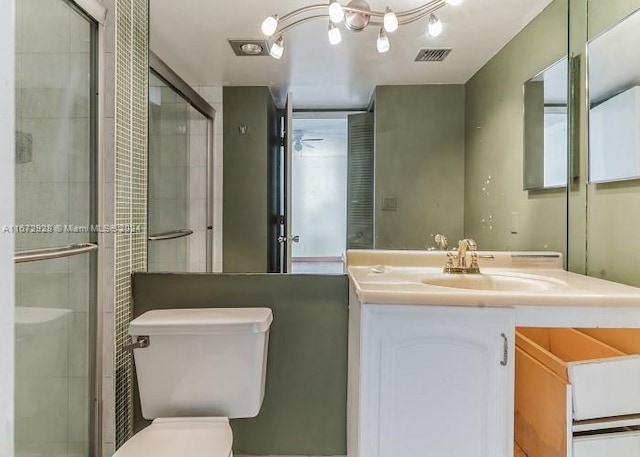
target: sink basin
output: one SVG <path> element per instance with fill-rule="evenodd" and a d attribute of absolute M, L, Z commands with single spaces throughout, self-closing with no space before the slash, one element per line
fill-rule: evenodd
<path fill-rule="evenodd" d="M 467 275 L 447 274 L 423 278 L 422 283 L 428 285 L 451 288 L 491 291 L 529 291 L 533 292 L 546 290 L 558 285 L 554 282 L 548 280 L 529 277 L 504 275 L 490 274 L 471 274 Z"/>

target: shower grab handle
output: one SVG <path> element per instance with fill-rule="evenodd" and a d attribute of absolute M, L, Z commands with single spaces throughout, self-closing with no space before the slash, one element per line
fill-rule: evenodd
<path fill-rule="evenodd" d="M 19 251 L 14 254 L 14 263 L 21 263 L 55 259 L 72 256 L 83 254 L 95 251 L 98 249 L 98 245 L 93 243 L 83 243 L 57 247 Z"/>
<path fill-rule="evenodd" d="M 187 229 L 182 229 L 174 231 L 168 232 L 151 235 L 148 237 L 148 241 L 159 241 L 166 240 L 175 239 L 188 236 L 194 234 L 193 230 Z"/>

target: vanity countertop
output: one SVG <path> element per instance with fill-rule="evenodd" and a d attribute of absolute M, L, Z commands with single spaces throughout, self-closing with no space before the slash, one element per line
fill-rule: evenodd
<path fill-rule="evenodd" d="M 532 325 L 542 325 L 548 320 L 555 325 L 553 315 L 580 317 L 569 319 L 572 326 L 594 326 L 595 318 L 603 317 L 596 326 L 625 326 L 625 321 L 631 326 L 640 326 L 640 288 L 625 285 L 565 271 L 561 254 L 552 252 L 478 252 L 481 275 L 445 274 L 441 271 L 446 261 L 446 251 L 367 251 L 353 250 L 347 252 L 346 267 L 355 293 L 359 301 L 369 304 L 402 304 L 444 306 L 497 307 L 515 307 L 527 323 L 533 319 Z M 472 283 L 471 288 L 457 287 L 457 281 L 464 284 Z M 489 287 L 474 286 L 473 282 L 486 282 Z"/>

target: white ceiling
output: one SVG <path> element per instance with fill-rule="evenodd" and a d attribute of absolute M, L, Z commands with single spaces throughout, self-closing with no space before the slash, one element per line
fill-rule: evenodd
<path fill-rule="evenodd" d="M 552 0 L 467 0 L 459 7 L 446 6 L 437 13 L 444 25 L 444 32 L 437 39 L 425 36 L 426 21 L 422 21 L 403 27 L 390 36 L 391 50 L 382 56 L 376 52 L 375 44 L 378 28 L 371 27 L 360 33 L 347 32 L 343 26 L 343 42 L 334 48 L 327 41 L 327 22 L 319 21 L 304 24 L 285 35 L 285 56 L 280 61 L 267 57 L 236 57 L 226 39 L 261 38 L 260 25 L 265 16 L 276 13 L 281 15 L 295 8 L 318 2 L 314 0 L 151 0 L 151 49 L 191 85 L 268 85 L 281 105 L 287 90 L 294 93 L 294 105 L 297 109 L 360 108 L 366 106 L 376 85 L 465 83 L 475 73 Z M 415 63 L 414 59 L 421 47 L 450 47 L 454 50 L 444 63 Z M 387 4 L 397 11 L 409 9 L 421 4 L 421 0 L 369 0 L 373 10 L 383 10 Z"/>

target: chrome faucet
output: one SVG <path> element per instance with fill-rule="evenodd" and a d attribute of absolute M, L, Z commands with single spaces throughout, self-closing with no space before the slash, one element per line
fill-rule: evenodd
<path fill-rule="evenodd" d="M 457 251 L 447 253 L 447 262 L 444 268 L 444 273 L 457 274 L 479 274 L 478 257 L 475 251 L 478 249 L 477 243 L 472 239 L 464 239 L 459 241 Z M 467 267 L 467 252 L 471 250 L 471 264 Z"/>

